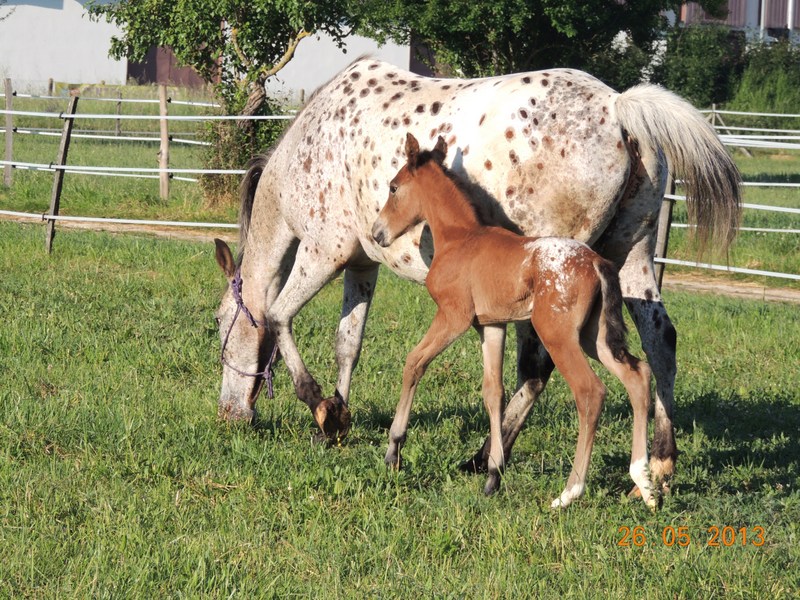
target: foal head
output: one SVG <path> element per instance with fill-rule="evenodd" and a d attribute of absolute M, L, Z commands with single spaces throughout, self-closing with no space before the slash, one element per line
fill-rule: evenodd
<path fill-rule="evenodd" d="M 424 220 L 422 200 L 424 196 L 420 189 L 420 178 L 433 168 L 442 168 L 447 152 L 447 145 L 443 138 L 439 137 L 433 150 L 421 152 L 416 138 L 408 132 L 405 149 L 407 162 L 389 184 L 389 197 L 372 228 L 372 238 L 383 247 L 387 247 L 398 237 L 420 222 Z"/>

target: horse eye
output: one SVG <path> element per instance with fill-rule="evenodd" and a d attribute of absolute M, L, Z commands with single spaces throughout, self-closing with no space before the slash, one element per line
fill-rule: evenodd
<path fill-rule="evenodd" d="M 391 194 L 395 194 L 397 190 L 397 185 L 395 184 L 390 184 L 390 192 Z"/>

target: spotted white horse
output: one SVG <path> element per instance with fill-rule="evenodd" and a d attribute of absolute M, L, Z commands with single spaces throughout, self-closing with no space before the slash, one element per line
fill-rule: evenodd
<path fill-rule="evenodd" d="M 371 227 L 387 196 L 388 182 L 402 164 L 406 131 L 423 140 L 447 139 L 450 170 L 468 180 L 481 218 L 531 236 L 568 236 L 586 242 L 619 267 L 623 294 L 656 380 L 654 441 L 651 450 L 651 475 L 664 483 L 673 472 L 677 452 L 672 421 L 676 367 L 676 332 L 666 312 L 654 277 L 653 258 L 657 220 L 669 170 L 686 182 L 690 216 L 697 222 L 699 235 L 727 244 L 733 239 L 739 216 L 739 173 L 711 127 L 689 103 L 655 85 L 639 85 L 620 94 L 584 72 L 560 69 L 470 80 L 426 78 L 370 58 L 358 59 L 316 92 L 269 156 L 255 159 L 243 181 L 239 257 L 236 261 L 225 243 L 217 243 L 217 259 L 230 283 L 218 310 L 224 367 L 218 413 L 227 419 L 253 419 L 264 371 L 277 349 L 291 375 L 298 397 L 309 406 L 319 427 L 328 437 L 345 434 L 350 424 L 349 399 L 351 377 L 359 357 L 366 320 L 381 262 L 403 278 L 423 283 L 434 249 L 423 224 L 384 249 L 371 238 Z M 292 319 L 324 285 L 344 272 L 343 306 L 335 340 L 339 374 L 335 393 L 327 399 L 301 359 L 291 331 Z M 509 456 L 522 424 L 555 367 L 527 324 L 518 326 L 518 389 L 505 408 L 502 431 L 505 457 Z M 488 444 L 463 466 L 477 471 L 485 468 Z M 238 316 L 246 306 L 259 327 Z"/>

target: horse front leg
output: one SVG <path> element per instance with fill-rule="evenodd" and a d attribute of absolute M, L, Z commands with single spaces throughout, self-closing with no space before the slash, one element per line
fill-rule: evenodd
<path fill-rule="evenodd" d="M 336 355 L 338 367 L 338 380 L 335 394 L 345 405 L 349 404 L 350 387 L 353 372 L 358 362 L 363 341 L 364 331 L 379 272 L 378 264 L 361 269 L 347 268 L 344 275 L 343 303 L 340 321 L 336 333 Z"/>
<path fill-rule="evenodd" d="M 544 389 L 554 368 L 552 360 L 536 334 L 530 322 L 526 321 L 515 323 L 517 338 L 517 390 L 503 411 L 502 432 L 504 459 L 509 460 L 513 446 L 533 405 Z M 474 456 L 460 465 L 462 471 L 472 473 L 487 472 L 488 466 L 490 439 L 488 438 Z"/>
<path fill-rule="evenodd" d="M 307 369 L 300 355 L 293 337 L 291 327 L 292 319 L 300 310 L 322 287 L 333 279 L 339 273 L 334 261 L 327 258 L 324 253 L 305 239 L 297 249 L 297 259 L 283 287 L 265 315 L 266 322 L 286 366 L 290 373 L 298 398 L 308 406 L 322 433 L 329 439 L 345 436 L 350 427 L 350 412 L 342 400 L 335 397 L 323 398 L 321 388 Z M 315 260 L 301 263 L 300 257 L 315 256 Z"/>
<path fill-rule="evenodd" d="M 436 314 L 430 327 L 418 345 L 408 354 L 404 368 L 401 396 L 397 406 L 389 434 L 389 442 L 385 462 L 388 466 L 398 469 L 401 465 L 401 450 L 406 440 L 407 430 L 411 407 L 417 386 L 431 361 L 449 346 L 469 328 L 470 324 L 469 319 L 459 320 L 454 314 L 440 309 Z"/>
<path fill-rule="evenodd" d="M 484 489 L 486 495 L 493 494 L 499 488 L 501 476 L 505 466 L 503 439 L 501 428 L 504 392 L 503 379 L 503 358 L 505 343 L 506 329 L 505 325 L 476 327 L 480 336 L 482 349 L 484 370 L 482 390 L 484 405 L 488 415 L 490 425 L 488 469 L 488 476 Z"/>

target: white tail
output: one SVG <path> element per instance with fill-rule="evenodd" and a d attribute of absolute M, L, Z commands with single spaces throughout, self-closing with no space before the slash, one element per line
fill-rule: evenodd
<path fill-rule="evenodd" d="M 735 237 L 739 223 L 741 198 L 740 186 L 741 178 L 738 169 L 712 127 L 692 105 L 675 94 L 657 85 L 643 84 L 629 89 L 617 98 L 615 106 L 619 122 L 639 144 L 647 144 L 654 149 L 660 148 L 666 156 L 671 173 L 685 182 L 689 217 L 697 226 L 697 236 L 702 248 L 709 239 L 726 247 Z"/>

